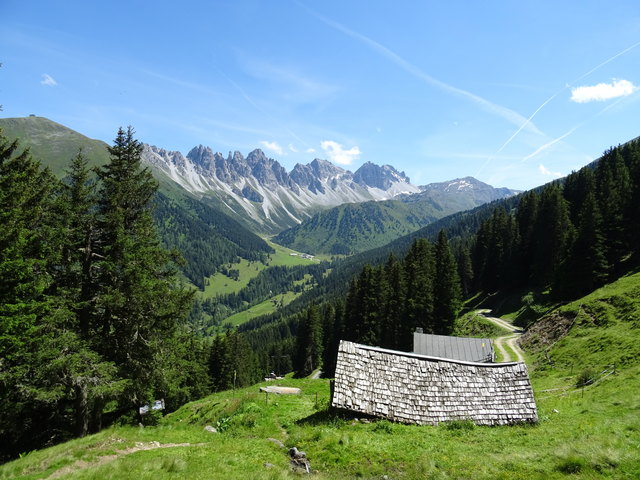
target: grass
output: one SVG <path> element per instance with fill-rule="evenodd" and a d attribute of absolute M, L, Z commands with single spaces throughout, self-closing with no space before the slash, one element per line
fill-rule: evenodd
<path fill-rule="evenodd" d="M 316 257 L 312 259 L 303 258 L 296 252 L 265 239 L 276 252 L 271 254 L 266 264 L 256 261 L 251 262 L 242 258 L 239 262 L 227 265 L 228 268 L 238 270 L 238 280 L 234 280 L 221 273 L 217 273 L 207 279 L 205 283 L 205 288 L 202 294 L 202 298 L 211 298 L 232 293 L 236 293 L 246 287 L 250 280 L 255 277 L 262 271 L 271 266 L 292 266 L 308 265 L 321 260 L 326 260 L 327 256 Z M 290 255 L 293 253 L 297 255 Z"/>
<path fill-rule="evenodd" d="M 453 335 L 458 336 L 472 337 L 489 338 L 493 338 L 509 334 L 509 331 L 498 326 L 477 313 L 476 311 L 471 311 L 456 319 Z"/>
<path fill-rule="evenodd" d="M 248 309 L 230 316 L 223 320 L 223 324 L 227 325 L 238 326 L 254 318 L 274 312 L 278 308 L 288 305 L 292 301 L 300 295 L 300 293 L 288 292 L 287 293 L 278 295 L 270 299 L 256 305 L 255 305 Z"/>
<path fill-rule="evenodd" d="M 639 328 L 640 276 L 636 273 L 548 315 L 543 321 L 553 322 L 557 315 L 578 316 L 571 331 L 560 339 L 544 345 L 535 343 L 527 353 L 540 421 L 535 425 L 516 425 L 508 427 L 479 427 L 467 422 L 448 422 L 435 427 L 395 424 L 385 420 L 368 421 L 328 411 L 329 381 L 287 378 L 277 383 L 302 388 L 302 396 L 264 396 L 258 385 L 235 391 L 221 392 L 192 403 L 165 417 L 157 428 L 113 427 L 95 435 L 32 453 L 0 467 L 0 479 L 19 478 L 42 479 L 67 466 L 66 479 L 164 479 L 187 478 L 263 479 L 298 478 L 290 469 L 287 451 L 267 439 L 272 438 L 306 452 L 317 479 L 383 478 L 398 479 L 592 479 L 596 478 L 627 479 L 640 478 L 640 332 Z M 117 452 L 152 442 L 193 444 L 187 447 L 158 448 L 123 454 Z M 595 383 L 576 389 L 576 385 L 587 366 L 597 373 Z M 221 433 L 206 433 L 204 425 L 222 425 Z M 616 363 L 615 374 L 605 366 Z"/>

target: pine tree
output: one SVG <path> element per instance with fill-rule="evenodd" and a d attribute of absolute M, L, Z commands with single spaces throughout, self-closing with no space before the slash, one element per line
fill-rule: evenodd
<path fill-rule="evenodd" d="M 77 327 L 83 339 L 89 339 L 89 326 L 91 321 L 93 302 L 96 293 L 95 272 L 94 264 L 97 257 L 95 252 L 96 232 L 96 206 L 95 183 L 91 179 L 91 174 L 87 161 L 81 149 L 72 160 L 68 169 L 62 197 L 65 217 L 65 234 L 61 273 L 58 285 L 68 302 L 69 307 L 76 313 Z"/>
<path fill-rule="evenodd" d="M 404 261 L 405 275 L 407 285 L 406 318 L 402 329 L 401 344 L 403 350 L 411 350 L 413 333 L 417 327 L 421 327 L 426 332 L 435 333 L 434 308 L 434 294 L 433 290 L 434 274 L 434 261 L 432 248 L 427 239 L 418 239 L 412 244 Z"/>
<path fill-rule="evenodd" d="M 307 376 L 320 366 L 322 355 L 322 347 L 323 343 L 322 334 L 322 326 L 317 305 L 311 305 L 307 310 L 300 321 L 296 344 L 296 369 L 297 375 L 301 377 Z"/>
<path fill-rule="evenodd" d="M 632 200 L 632 186 L 629 170 L 625 163 L 619 148 L 606 151 L 597 167 L 598 187 L 598 200 L 603 218 L 603 230 L 607 240 L 607 258 L 610 268 L 615 268 L 621 261 L 625 255 L 629 253 L 631 247 L 627 233 L 628 227 L 625 222 L 625 213 L 629 211 L 629 206 Z"/>
<path fill-rule="evenodd" d="M 155 361 L 155 352 L 168 346 L 180 320 L 187 315 L 192 297 L 192 293 L 178 287 L 176 272 L 172 255 L 160 246 L 151 214 L 151 201 L 158 185 L 147 168 L 142 168 L 140 160 L 142 144 L 133 138 L 133 131 L 130 126 L 127 131 L 119 130 L 113 146 L 109 148 L 111 161 L 97 172 L 101 184 L 98 194 L 98 237 L 95 245 L 100 259 L 96 263 L 98 290 L 95 310 L 97 314 L 92 323 L 97 350 L 107 359 L 113 361 L 119 368 L 119 375 L 131 381 L 122 407 L 130 408 L 149 401 L 161 373 Z"/>
<path fill-rule="evenodd" d="M 434 281 L 434 310 L 435 326 L 434 333 L 444 335 L 449 335 L 453 331 L 454 323 L 461 306 L 461 296 L 460 283 L 457 271 L 457 264 L 449 246 L 446 231 L 442 230 L 439 233 L 435 249 L 435 257 L 436 273 Z"/>
<path fill-rule="evenodd" d="M 464 298 L 471 296 L 473 289 L 474 272 L 471 257 L 470 250 L 467 246 L 463 246 L 460 250 L 457 262 L 462 294 Z"/>
<path fill-rule="evenodd" d="M 574 228 L 570 220 L 567 202 L 563 197 L 561 187 L 556 184 L 551 184 L 545 188 L 541 196 L 538 216 L 533 237 L 535 244 L 534 259 L 536 283 L 541 286 L 549 286 L 554 281 L 557 270 L 566 257 L 573 240 Z"/>
<path fill-rule="evenodd" d="M 576 239 L 566 260 L 562 266 L 562 271 L 554 290 L 559 297 L 566 298 L 574 298 L 590 292 L 603 285 L 606 281 L 608 269 L 604 236 L 602 232 L 602 219 L 594 192 L 589 192 L 586 196 L 580 212 Z"/>
<path fill-rule="evenodd" d="M 404 270 L 402 265 L 394 255 L 390 255 L 384 268 L 385 284 L 386 288 L 383 304 L 384 304 L 381 346 L 387 348 L 398 349 L 404 346 L 402 341 L 403 331 L 403 324 L 405 320 L 405 309 L 407 290 Z"/>
<path fill-rule="evenodd" d="M 514 261 L 514 265 L 519 274 L 516 280 L 516 285 L 521 285 L 529 283 L 533 274 L 533 260 L 535 249 L 535 227 L 538 223 L 538 216 L 540 196 L 534 191 L 525 192 L 519 202 L 515 215 L 519 236 L 519 247 L 516 251 L 517 255 Z"/>
<path fill-rule="evenodd" d="M 51 398 L 47 389 L 36 383 L 30 374 L 34 366 L 34 348 L 45 348 L 40 323 L 55 310 L 49 292 L 53 283 L 53 266 L 59 258 L 60 244 L 56 229 L 57 216 L 52 214 L 55 193 L 59 185 L 48 171 L 43 170 L 26 149 L 18 154 L 18 140 L 9 141 L 0 130 L 0 458 L 5 458 L 36 446 L 43 436 L 38 430 L 44 428 L 48 432 L 53 408 L 51 402 L 37 400 L 46 397 Z"/>
<path fill-rule="evenodd" d="M 334 305 L 330 305 L 325 312 L 325 327 L 323 333 L 323 357 L 322 364 L 323 374 L 324 378 L 333 378 L 335 374 L 336 363 L 339 344 L 344 337 L 344 303 L 338 302 Z"/>

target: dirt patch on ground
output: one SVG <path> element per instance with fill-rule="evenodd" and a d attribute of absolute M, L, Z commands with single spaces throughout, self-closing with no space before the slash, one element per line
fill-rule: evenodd
<path fill-rule="evenodd" d="M 576 318 L 576 314 L 572 312 L 553 312 L 534 324 L 524 333 L 520 339 L 520 343 L 525 349 L 536 352 L 546 349 L 555 343 L 569 332 Z"/>
<path fill-rule="evenodd" d="M 79 460 L 56 471 L 49 476 L 47 480 L 61 478 L 75 471 L 100 466 L 118 459 L 123 456 L 145 450 L 151 450 L 161 448 L 186 447 L 191 446 L 201 446 L 206 444 L 176 443 L 172 443 L 162 444 L 155 441 L 145 443 L 141 442 L 136 442 L 135 446 L 129 447 L 122 450 L 117 450 L 115 454 L 101 456 L 92 461 Z"/>

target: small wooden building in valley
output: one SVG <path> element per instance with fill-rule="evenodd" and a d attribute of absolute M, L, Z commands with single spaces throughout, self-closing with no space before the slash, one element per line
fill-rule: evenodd
<path fill-rule="evenodd" d="M 341 340 L 338 354 L 332 403 L 334 407 L 405 423 L 432 425 L 451 420 L 470 420 L 479 425 L 503 425 L 537 421 L 537 411 L 526 365 L 522 363 L 482 363 L 434 357 L 367 346 Z"/>

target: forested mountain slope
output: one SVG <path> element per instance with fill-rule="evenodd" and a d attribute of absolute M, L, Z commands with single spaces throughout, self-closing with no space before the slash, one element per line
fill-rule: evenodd
<path fill-rule="evenodd" d="M 513 196 L 518 192 L 505 188 L 496 189 L 471 177 L 421 186 L 421 192 L 409 195 L 400 195 L 391 200 L 342 205 L 317 214 L 298 225 L 282 232 L 274 238 L 275 242 L 297 250 L 311 253 L 342 254 L 354 254 L 380 247 L 397 238 L 403 237 L 436 220 L 460 211 L 468 210 L 497 199 Z"/>
<path fill-rule="evenodd" d="M 273 251 L 262 239 L 250 231 L 245 226 L 209 204 L 198 200 L 164 176 L 155 176 L 161 186 L 155 198 L 157 208 L 154 215 L 162 240 L 168 248 L 177 248 L 186 261 L 183 270 L 186 277 L 199 288 L 204 288 L 204 279 L 214 274 L 223 263 L 235 261 L 239 257 L 254 261 Z M 103 142 L 91 139 L 43 117 L 28 117 L 26 118 L 0 119 L 0 126 L 8 138 L 18 138 L 22 148 L 29 148 L 33 157 L 43 165 L 50 168 L 57 177 L 62 178 L 67 174 L 71 160 L 81 149 L 91 168 L 104 165 L 108 158 L 107 145 Z"/>

